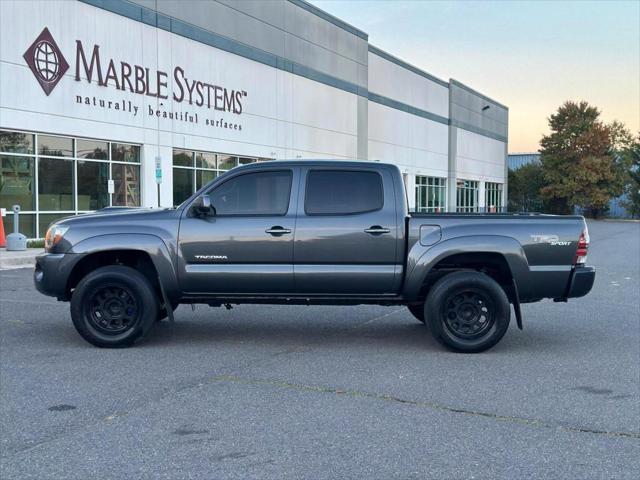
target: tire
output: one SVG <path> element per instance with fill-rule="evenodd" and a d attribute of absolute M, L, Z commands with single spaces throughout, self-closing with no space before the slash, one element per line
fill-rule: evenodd
<path fill-rule="evenodd" d="M 426 324 L 425 317 L 425 306 L 424 304 L 420 304 L 418 305 L 407 305 L 408 310 L 409 310 L 414 317 L 419 321 L 424 324 Z"/>
<path fill-rule="evenodd" d="M 95 270 L 83 278 L 74 291 L 71 301 L 71 315 L 75 328 L 84 339 L 95 346 L 111 348 L 128 347 L 147 333 L 158 317 L 159 313 L 159 302 L 149 281 L 140 273 L 132 268 L 124 266 L 106 266 Z"/>
<path fill-rule="evenodd" d="M 490 349 L 500 341 L 508 329 L 510 318 L 510 304 L 504 291 L 497 282 L 483 273 L 465 271 L 448 274 L 435 283 L 428 294 L 425 309 L 425 314 L 432 334 L 437 341 L 452 350 L 465 353 L 476 353 Z"/>

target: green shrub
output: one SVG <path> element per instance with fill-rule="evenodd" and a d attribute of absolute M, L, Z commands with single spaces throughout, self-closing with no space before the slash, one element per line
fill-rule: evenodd
<path fill-rule="evenodd" d="M 44 248 L 44 239 L 30 239 L 32 240 L 27 240 L 27 247 L 30 248 Z"/>

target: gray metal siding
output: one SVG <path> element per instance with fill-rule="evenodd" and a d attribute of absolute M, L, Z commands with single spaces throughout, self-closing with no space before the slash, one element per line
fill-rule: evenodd
<path fill-rule="evenodd" d="M 366 88 L 366 82 L 361 70 L 366 70 L 368 46 L 367 40 L 345 29 L 347 25 L 341 26 L 313 13 L 310 6 L 301 9 L 300 2 L 292 2 L 284 0 L 248 1 L 215 0 L 186 2 L 177 0 L 129 0 L 133 3 L 187 23 L 245 45 L 361 87 Z"/>
<path fill-rule="evenodd" d="M 302 0 L 206 0 L 194 1 L 172 0 L 79 0 L 84 2 L 245 57 L 366 98 L 372 101 L 419 116 L 477 133 L 507 143 L 508 111 L 507 107 L 452 79 L 448 84 L 368 44 L 367 34 Z M 368 54 L 369 50 L 413 72 L 449 88 L 449 119 L 368 92 Z M 358 155 L 366 154 L 367 125 L 364 121 L 364 103 L 360 101 L 358 111 Z M 487 105 L 491 107 L 487 110 L 481 110 Z"/>
<path fill-rule="evenodd" d="M 518 154 L 508 154 L 508 168 L 512 170 L 516 170 L 528 164 L 533 163 L 540 163 L 540 153 L 520 153 Z"/>
<path fill-rule="evenodd" d="M 450 83 L 450 120 L 452 125 L 461 128 L 502 141 L 507 142 L 508 126 L 508 108 L 497 102 L 452 79 Z M 489 106 L 488 110 L 482 110 L 485 106 Z"/>

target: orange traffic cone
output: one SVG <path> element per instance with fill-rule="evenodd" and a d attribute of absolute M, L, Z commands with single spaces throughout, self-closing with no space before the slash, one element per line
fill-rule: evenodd
<path fill-rule="evenodd" d="M 4 229 L 4 224 L 3 219 L 5 218 L 0 216 L 0 247 L 5 247 L 6 245 L 6 241 Z"/>

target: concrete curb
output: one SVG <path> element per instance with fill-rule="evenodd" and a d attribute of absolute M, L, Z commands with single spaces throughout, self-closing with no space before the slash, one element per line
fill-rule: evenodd
<path fill-rule="evenodd" d="M 35 265 L 35 257 L 45 251 L 41 248 L 30 248 L 25 251 L 8 251 L 4 248 L 0 248 L 0 270 L 6 270 L 22 268 L 33 268 Z"/>
<path fill-rule="evenodd" d="M 606 218 L 604 219 L 594 220 L 594 221 L 615 222 L 636 223 L 640 223 L 640 219 L 636 219 L 616 218 Z"/>

